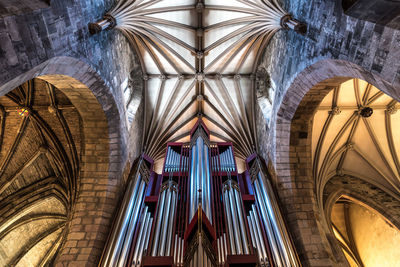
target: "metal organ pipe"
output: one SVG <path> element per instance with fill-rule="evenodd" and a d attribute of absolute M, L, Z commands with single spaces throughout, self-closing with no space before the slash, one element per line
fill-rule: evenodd
<path fill-rule="evenodd" d="M 243 218 L 242 209 L 242 201 L 240 197 L 239 193 L 237 190 L 233 190 L 233 194 L 235 195 L 235 199 L 238 215 L 240 227 L 241 231 L 240 231 L 242 239 L 243 244 L 243 248 L 244 254 L 249 254 L 248 241 L 246 233 L 246 228 L 245 223 Z"/>
<path fill-rule="evenodd" d="M 258 219 L 258 215 L 256 211 L 256 209 L 254 205 L 252 205 L 252 210 L 250 211 L 250 215 L 248 216 L 249 224 L 250 227 L 256 243 L 252 243 L 256 246 L 261 262 L 266 262 L 267 260 L 267 254 L 265 246 L 263 237 L 261 231 L 260 225 Z"/>
<path fill-rule="evenodd" d="M 150 212 L 147 212 L 148 208 L 147 205 L 144 212 L 145 216 L 143 222 L 141 226 L 138 238 L 136 244 L 133 260 L 133 266 L 140 266 L 141 258 L 142 258 L 143 250 L 147 249 L 147 245 L 145 245 L 149 236 L 151 228 L 152 222 L 152 220 Z"/>
<path fill-rule="evenodd" d="M 166 193 L 166 190 L 164 190 L 161 195 L 160 204 L 159 202 L 157 217 L 155 232 L 154 242 L 152 250 L 152 256 L 156 256 L 157 255 L 157 251 L 159 240 L 161 224 L 160 222 L 163 214 L 164 206 L 164 201 Z"/>
<path fill-rule="evenodd" d="M 134 209 L 132 213 L 131 218 L 129 222 L 129 227 L 128 227 L 125 239 L 125 246 L 123 246 L 119 259 L 118 264 L 117 266 L 122 267 L 126 265 L 126 263 L 130 247 L 130 245 L 132 241 L 134 230 L 135 229 L 137 220 L 138 220 L 140 208 L 142 207 L 143 198 L 144 196 L 146 182 L 142 180 L 140 184 L 140 186 L 136 200 L 134 206 L 133 204 Z"/>
<path fill-rule="evenodd" d="M 241 230 L 240 228 L 239 230 L 238 218 L 235 207 L 235 205 L 233 197 L 232 188 L 230 188 L 230 191 L 228 188 L 228 200 L 230 204 L 232 219 L 234 229 L 233 230 L 235 238 L 236 250 L 237 254 L 243 254 L 242 242 L 241 242 L 239 233 L 237 232 Z"/>
<path fill-rule="evenodd" d="M 134 264 L 132 265 L 136 265 L 136 262 L 140 247 L 142 246 L 143 240 L 144 240 L 143 235 L 145 235 L 145 229 L 147 226 L 148 221 L 150 217 L 150 215 L 151 214 L 147 213 L 148 208 L 147 205 L 144 212 L 145 216 L 141 225 L 137 241 L 135 249 L 132 263 Z"/>
<path fill-rule="evenodd" d="M 191 159 L 191 163 L 190 184 L 190 203 L 189 218 L 189 222 L 193 218 L 195 210 L 195 208 L 197 204 L 197 194 L 196 196 L 197 189 L 197 179 L 198 175 L 197 174 L 197 164 L 195 164 L 195 162 L 197 163 L 197 144 L 195 143 L 192 147 Z"/>
<path fill-rule="evenodd" d="M 206 214 L 209 219 L 210 223 L 212 223 L 212 212 L 210 200 L 211 198 L 211 176 L 209 157 L 210 155 L 208 146 L 205 143 L 204 146 L 205 168 L 205 185 L 206 191 L 205 200 Z"/>
<path fill-rule="evenodd" d="M 166 159 L 165 160 L 165 167 L 164 171 L 167 172 L 178 172 L 179 170 L 181 155 L 175 151 L 169 146 L 168 146 Z M 184 162 L 185 158 L 183 158 L 182 163 L 182 164 L 186 163 Z"/>
<path fill-rule="evenodd" d="M 267 208 L 265 207 L 265 203 L 263 199 L 263 195 L 259 186 L 259 184 L 258 180 L 255 180 L 254 182 L 256 199 L 261 213 L 261 218 L 262 218 L 264 222 L 264 226 L 266 227 L 266 231 L 268 238 L 268 242 L 270 243 L 272 252 L 273 253 L 275 262 L 277 266 L 284 266 L 281 260 L 279 249 L 275 235 L 270 220 Z"/>
<path fill-rule="evenodd" d="M 261 256 L 257 248 L 259 248 L 259 244 L 257 242 L 256 237 L 255 237 L 252 223 L 250 215 L 248 215 L 247 218 L 249 227 L 250 235 L 253 246 L 254 247 L 257 249 L 257 252 L 259 256 L 260 259 L 260 261 L 262 257 Z"/>
<path fill-rule="evenodd" d="M 236 254 L 235 241 L 234 235 L 233 233 L 232 218 L 230 209 L 229 204 L 229 200 L 227 189 L 224 193 L 224 199 L 226 214 L 228 226 L 228 231 L 230 242 L 231 248 L 231 252 L 234 256 Z"/>
<path fill-rule="evenodd" d="M 152 256 L 170 256 L 171 249 L 172 235 L 173 235 L 172 228 L 174 220 L 175 215 L 175 211 L 177 190 L 177 184 L 171 180 L 168 180 L 163 186 L 160 204 L 158 208 L 158 215 L 156 226 L 155 238 L 152 250 Z"/>
<path fill-rule="evenodd" d="M 147 234 L 145 238 L 145 245 L 140 249 L 139 258 L 140 260 L 142 256 L 143 255 L 143 251 L 144 249 L 147 250 L 150 237 L 151 231 L 151 227 L 153 222 L 153 218 L 150 218 L 150 220 L 148 226 Z M 139 262 L 138 265 L 139 266 L 140 266 Z"/>
<path fill-rule="evenodd" d="M 124 246 L 130 246 L 130 244 L 126 243 L 125 240 L 128 230 L 133 223 L 137 223 L 136 222 L 135 218 L 132 222 L 132 215 L 134 207 L 134 203 L 142 204 L 142 199 L 138 197 L 138 193 L 142 180 L 141 173 L 140 175 L 139 170 L 142 160 L 138 164 L 138 170 L 135 178 L 131 179 L 128 185 L 127 190 L 125 194 L 121 204 L 121 208 L 116 219 L 116 225 L 109 239 L 108 244 L 104 253 L 101 261 L 100 266 L 117 266 L 120 256 Z"/>
<path fill-rule="evenodd" d="M 232 172 L 233 170 L 234 172 L 235 168 L 233 153 L 232 148 L 233 147 L 229 146 L 229 150 L 230 166 Z"/>
<path fill-rule="evenodd" d="M 167 235 L 168 219 L 170 208 L 172 203 L 171 202 L 172 192 L 171 192 L 168 187 L 166 190 L 166 198 L 164 206 L 165 211 L 164 214 L 163 223 L 161 232 L 160 243 L 160 247 L 158 252 L 158 256 L 164 256 L 164 252 L 166 243 Z"/>
<path fill-rule="evenodd" d="M 176 200 L 176 195 L 177 195 L 176 191 L 173 190 L 172 193 L 172 202 L 171 200 L 172 209 L 169 217 L 168 228 L 168 236 L 166 245 L 166 249 L 165 256 L 170 256 L 171 246 L 172 244 L 173 226 L 175 214 Z"/>
<path fill-rule="evenodd" d="M 300 266 L 296 253 L 287 231 L 276 199 L 272 187 L 261 171 L 259 171 L 256 178 L 253 182 L 253 185 L 255 190 L 256 200 L 263 219 L 264 223 L 275 262 L 276 262 L 277 266 L 292 267 Z M 256 215 L 256 219 L 258 219 Z"/>
<path fill-rule="evenodd" d="M 190 174 L 190 202 L 189 221 L 191 221 L 195 214 L 197 210 L 200 203 L 200 199 L 201 197 L 202 207 L 210 223 L 212 223 L 212 213 L 210 200 L 211 190 L 211 182 L 209 154 L 209 149 L 207 145 L 199 135 L 196 140 L 192 147 L 192 162 Z"/>
<path fill-rule="evenodd" d="M 246 227 L 244 219 L 244 213 L 242 207 L 242 201 L 238 190 L 237 183 L 230 179 L 224 183 L 224 197 L 225 209 L 227 220 L 229 239 L 230 237 L 231 252 L 233 255 L 238 254 L 249 254 L 249 241 L 246 232 Z"/>

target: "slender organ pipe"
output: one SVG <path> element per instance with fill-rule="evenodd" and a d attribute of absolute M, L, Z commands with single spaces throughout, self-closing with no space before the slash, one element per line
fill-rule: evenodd
<path fill-rule="evenodd" d="M 233 190 L 233 193 L 235 197 L 235 201 L 237 209 L 240 227 L 241 231 L 240 232 L 243 244 L 243 250 L 244 254 L 249 254 L 248 240 L 246 232 L 246 227 L 243 216 L 242 209 L 242 201 L 240 197 L 240 193 L 236 190 Z"/>
<path fill-rule="evenodd" d="M 233 193 L 232 190 L 227 190 L 228 194 L 228 198 L 227 200 L 230 204 L 231 213 L 232 217 L 234 237 L 235 237 L 236 251 L 237 254 L 243 254 L 243 245 L 241 241 L 239 231 L 238 233 L 239 228 L 237 211 L 236 210 L 234 201 L 233 197 Z"/>
<path fill-rule="evenodd" d="M 140 209 L 143 199 L 145 187 L 145 183 L 139 170 L 143 161 L 142 158 L 138 164 L 138 168 L 135 176 L 129 182 L 123 199 L 121 205 L 121 209 L 118 214 L 115 222 L 116 222 L 101 260 L 100 266 L 119 266 L 127 261 L 128 253 L 130 246 L 131 246 L 132 234 L 138 218 L 138 212 Z M 134 206 L 136 202 L 138 206 Z"/>
<path fill-rule="evenodd" d="M 212 223 L 212 212 L 210 200 L 211 194 L 211 188 L 209 153 L 209 149 L 207 145 L 204 141 L 200 135 L 196 140 L 191 149 L 192 163 L 190 173 L 190 199 L 189 222 L 190 222 L 194 216 L 197 210 L 200 203 L 202 204 L 202 207 L 210 223 Z"/>
<path fill-rule="evenodd" d="M 267 208 L 266 208 L 262 193 L 258 180 L 255 180 L 253 184 L 254 184 L 255 194 L 257 203 L 259 207 L 259 209 L 261 213 L 261 217 L 263 220 L 266 231 L 272 252 L 274 259 L 275 262 L 277 266 L 284 266 L 282 261 L 277 242 L 273 228 L 271 220 L 269 216 Z"/>
<path fill-rule="evenodd" d="M 133 210 L 129 223 L 129 227 L 128 227 L 125 239 L 125 244 L 122 248 L 121 254 L 119 258 L 118 265 L 116 266 L 120 267 L 124 267 L 126 264 L 127 259 L 130 248 L 130 244 L 132 243 L 133 234 L 136 226 L 136 223 L 139 217 L 139 212 L 142 205 L 145 189 L 145 181 L 141 181 L 140 186 L 136 200 L 133 206 Z"/>
<path fill-rule="evenodd" d="M 237 184 L 230 179 L 224 183 L 224 189 L 223 187 L 224 195 L 225 210 L 226 214 L 228 227 L 228 232 L 230 240 L 231 252 L 233 255 L 238 254 L 249 254 L 249 241 L 246 232 L 246 227 L 245 222 L 243 217 L 242 202 L 238 189 Z"/>
<path fill-rule="evenodd" d="M 166 190 L 164 190 L 161 194 L 160 202 L 158 208 L 157 218 L 155 232 L 154 242 L 152 250 L 152 256 L 156 256 L 158 247 L 160 232 L 161 224 L 160 222 L 163 215 L 164 206 L 164 202 L 166 193 Z"/>
<path fill-rule="evenodd" d="M 174 151 L 171 147 L 172 146 L 168 146 L 167 153 L 165 161 L 165 165 L 164 172 L 178 172 L 179 170 L 181 155 L 181 154 Z M 182 159 L 182 163 L 183 165 L 186 159 L 187 161 L 187 157 L 186 157 Z"/>
<path fill-rule="evenodd" d="M 231 247 L 231 254 L 236 255 L 235 240 L 233 232 L 232 219 L 230 208 L 229 205 L 228 197 L 228 193 L 226 190 L 224 193 L 224 199 L 226 215 L 227 219 L 228 229 L 229 238 Z"/>
<path fill-rule="evenodd" d="M 177 191 L 177 184 L 171 180 L 164 183 L 161 195 L 161 200 L 160 204 L 158 208 L 158 216 L 156 226 L 155 238 L 152 250 L 152 256 L 170 256 L 171 249 L 172 235 L 173 235 L 172 228 L 174 222 L 176 201 Z"/>
<path fill-rule="evenodd" d="M 172 232 L 174 223 L 176 202 L 177 193 L 174 190 L 172 193 L 171 209 L 172 208 L 169 218 L 168 227 L 168 234 L 167 239 L 165 256 L 170 256 L 171 247 L 172 243 Z"/>
<path fill-rule="evenodd" d="M 147 211 L 148 209 L 147 205 L 144 212 L 145 216 L 143 222 L 140 229 L 138 238 L 136 244 L 133 260 L 133 266 L 140 266 L 143 253 L 143 251 L 147 249 L 147 247 L 146 243 L 149 237 L 152 223 L 151 213 Z"/>
<path fill-rule="evenodd" d="M 257 178 L 253 181 L 257 202 L 262 215 L 262 218 L 266 227 L 267 233 L 276 264 L 277 266 L 292 267 L 296 267 L 301 266 L 285 225 L 276 199 L 271 185 L 262 172 L 258 172 Z"/>
<path fill-rule="evenodd" d="M 252 241 L 254 245 L 257 249 L 257 251 L 261 264 L 267 264 L 268 260 L 266 251 L 263 237 L 261 231 L 260 225 L 259 224 L 258 219 L 256 220 L 258 217 L 255 207 L 253 203 L 252 208 L 252 209 L 247 217 L 249 224 L 250 232 L 252 237 Z"/>
<path fill-rule="evenodd" d="M 173 203 L 171 203 L 172 193 L 167 189 L 165 190 L 168 190 L 166 194 L 166 200 L 164 206 L 165 211 L 164 212 L 164 217 L 162 221 L 162 228 L 160 240 L 160 246 L 158 251 L 158 255 L 160 256 L 164 256 L 165 245 L 166 245 L 168 223 L 169 221 L 169 216 L 171 204 L 173 205 Z"/>

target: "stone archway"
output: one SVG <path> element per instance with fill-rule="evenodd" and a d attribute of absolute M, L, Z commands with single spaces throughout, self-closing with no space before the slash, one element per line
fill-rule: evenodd
<path fill-rule="evenodd" d="M 69 227 L 69 232 L 56 260 L 56 265 L 62 266 L 66 264 L 80 266 L 95 266 L 99 261 L 112 221 L 122 182 L 122 171 L 125 163 L 126 153 L 124 149 L 126 142 L 123 124 L 120 120 L 120 115 L 110 90 L 96 73 L 85 63 L 69 57 L 59 57 L 50 60 L 21 75 L 0 87 L 0 96 L 5 94 L 26 81 L 36 78 L 44 80 L 63 92 L 69 99 L 81 116 L 83 123 L 82 127 L 84 138 L 84 148 L 81 166 L 81 175 L 76 203 L 73 209 L 72 218 Z"/>
<path fill-rule="evenodd" d="M 283 209 L 296 246 L 298 250 L 300 258 L 305 266 L 346 266 L 347 262 L 335 241 L 335 237 L 331 234 L 325 223 L 323 214 L 317 205 L 312 172 L 310 131 L 312 126 L 311 120 L 313 116 L 313 112 L 328 92 L 350 78 L 357 78 L 362 79 L 372 84 L 396 100 L 400 99 L 400 90 L 396 90 L 394 86 L 380 77 L 365 70 L 356 64 L 346 61 L 329 59 L 320 61 L 300 72 L 286 92 L 277 114 L 276 123 L 276 150 L 272 152 L 276 157 L 275 166 L 276 174 L 275 181 L 277 185 L 279 197 L 283 205 Z"/>

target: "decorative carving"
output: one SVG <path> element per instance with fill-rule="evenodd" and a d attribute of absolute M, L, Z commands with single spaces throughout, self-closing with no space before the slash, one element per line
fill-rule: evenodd
<path fill-rule="evenodd" d="M 331 111 L 329 113 L 333 115 L 339 115 L 341 112 L 340 108 L 338 106 L 334 106 L 336 107 L 333 107 Z"/>
<path fill-rule="evenodd" d="M 373 113 L 373 109 L 369 107 L 362 107 L 359 109 L 359 113 L 361 116 L 366 118 L 371 116 Z"/>
<path fill-rule="evenodd" d="M 205 74 L 201 72 L 198 72 L 195 77 L 195 79 L 199 82 L 203 82 L 205 78 Z"/>
<path fill-rule="evenodd" d="M 392 115 L 396 113 L 397 111 L 397 109 L 395 105 L 390 105 L 392 106 L 389 106 L 386 110 L 389 115 Z"/>
<path fill-rule="evenodd" d="M 255 77 L 256 83 L 256 92 L 257 98 L 263 98 L 265 97 L 271 104 L 272 102 L 272 101 L 269 90 L 271 89 L 271 82 L 270 77 L 267 71 L 264 67 L 260 66 L 257 70 Z"/>

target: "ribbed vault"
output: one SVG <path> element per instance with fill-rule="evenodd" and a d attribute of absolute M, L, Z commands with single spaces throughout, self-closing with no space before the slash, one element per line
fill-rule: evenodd
<path fill-rule="evenodd" d="M 202 117 L 210 131 L 212 141 L 233 141 L 238 157 L 243 159 L 254 151 L 257 141 L 254 109 L 255 103 L 255 73 L 258 60 L 273 34 L 283 27 L 295 27 L 294 21 L 279 5 L 276 0 L 236 0 L 232 1 L 216 0 L 121 0 L 104 16 L 105 20 L 98 24 L 106 27 L 111 23 L 127 37 L 140 56 L 145 89 L 145 128 L 144 141 L 146 153 L 156 159 L 161 159 L 164 153 L 165 146 L 168 141 L 188 141 L 190 131 L 198 117 Z"/>
<path fill-rule="evenodd" d="M 397 266 L 400 253 L 397 246 L 400 241 L 400 232 L 396 227 L 380 214 L 376 211 L 364 204 L 347 197 L 341 197 L 332 208 L 331 219 L 331 223 L 333 231 L 351 267 L 393 266 Z"/>
<path fill-rule="evenodd" d="M 397 198 L 400 191 L 400 164 L 399 160 L 400 144 L 400 122 L 399 103 L 367 82 L 357 79 L 351 79 L 333 90 L 325 97 L 316 111 L 313 119 L 312 140 L 313 175 L 316 182 L 316 189 L 321 202 L 323 189 L 328 180 L 336 175 L 348 175 L 357 177 L 384 190 L 389 194 Z"/>
<path fill-rule="evenodd" d="M 35 79 L 27 82 L 0 98 L 0 266 L 46 266 L 51 263 L 66 235 L 67 229 L 66 225 L 71 215 L 71 210 L 75 200 L 77 182 L 79 175 L 79 167 L 81 144 L 81 120 L 79 114 L 66 96 L 49 83 L 39 79 Z"/>
<path fill-rule="evenodd" d="M 333 89 L 324 97 L 313 116 L 311 133 L 312 171 L 315 183 L 316 196 L 320 206 L 325 209 L 327 222 L 331 229 L 351 266 L 392 266 L 394 261 L 398 260 L 398 254 L 396 249 L 390 250 L 400 239 L 400 233 L 389 220 L 361 201 L 366 199 L 376 205 L 385 206 L 387 198 L 392 198 L 390 203 L 398 203 L 400 190 L 400 164 L 399 160 L 400 146 L 400 115 L 397 111 L 400 107 L 399 103 L 372 85 L 360 79 L 349 79 Z M 361 198 L 361 200 L 356 200 L 346 194 Z M 380 245 L 386 242 L 393 245 Z M 335 204 L 330 203 L 335 200 Z"/>

